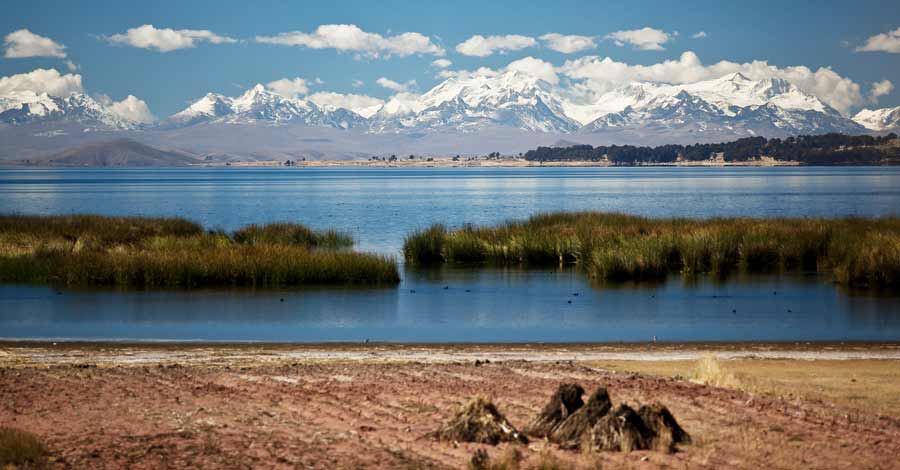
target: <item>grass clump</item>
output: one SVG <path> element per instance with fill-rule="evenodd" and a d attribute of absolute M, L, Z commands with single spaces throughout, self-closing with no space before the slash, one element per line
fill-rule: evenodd
<path fill-rule="evenodd" d="M 40 439 L 34 434 L 14 428 L 2 426 L 0 430 L 0 468 L 23 469 L 39 469 L 46 468 L 48 463 L 49 451 Z"/>
<path fill-rule="evenodd" d="M 353 246 L 353 239 L 348 235 L 333 230 L 319 231 L 312 230 L 302 225 L 290 223 L 273 223 L 261 226 L 254 224 L 242 228 L 233 233 L 233 238 L 237 243 L 256 245 L 276 244 L 295 245 L 302 245 L 310 247 L 329 248 L 335 249 Z"/>
<path fill-rule="evenodd" d="M 528 439 L 513 426 L 491 401 L 483 397 L 477 397 L 472 399 L 458 410 L 454 417 L 447 421 L 438 429 L 428 435 L 438 441 L 461 442 L 467 442 L 496 445 L 502 442 L 528 443 Z"/>
<path fill-rule="evenodd" d="M 706 354 L 698 360 L 691 375 L 691 380 L 698 383 L 719 387 L 737 389 L 741 389 L 742 385 L 738 378 L 733 374 L 723 369 L 717 358 L 711 354 Z"/>
<path fill-rule="evenodd" d="M 404 245 L 404 255 L 411 264 L 468 263 L 519 264 L 529 266 L 576 264 L 594 278 L 611 281 L 648 280 L 661 279 L 672 273 L 680 273 L 690 276 L 705 274 L 724 276 L 734 272 L 762 273 L 783 271 L 824 272 L 832 274 L 837 282 L 859 287 L 890 288 L 900 285 L 900 218 L 777 219 L 721 218 L 694 220 L 673 218 L 655 219 L 619 214 L 591 212 L 538 214 L 524 221 L 511 221 L 492 227 L 467 226 L 454 231 L 438 225 L 410 234 Z"/>
<path fill-rule="evenodd" d="M 87 216 L 39 217 L 22 216 L 0 216 L 0 281 L 46 283 L 74 286 L 108 286 L 146 288 L 179 288 L 236 286 L 257 287 L 281 287 L 311 284 L 390 284 L 400 282 L 395 259 L 379 255 L 353 252 L 345 249 L 353 243 L 349 236 L 333 231 L 313 231 L 301 225 L 282 223 L 246 227 L 229 235 L 220 231 L 204 231 L 199 225 L 180 219 L 154 219 Z"/>

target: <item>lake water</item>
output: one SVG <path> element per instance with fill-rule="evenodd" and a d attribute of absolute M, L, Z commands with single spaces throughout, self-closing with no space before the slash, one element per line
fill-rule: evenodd
<path fill-rule="evenodd" d="M 40 286 L 0 285 L 0 338 L 140 339 L 294 341 L 641 341 L 653 339 L 676 341 L 900 340 L 900 297 L 892 293 L 845 292 L 819 277 L 798 275 L 735 278 L 719 283 L 705 278 L 691 284 L 676 276 L 659 285 L 595 286 L 575 271 L 471 270 L 445 269 L 426 272 L 404 267 L 399 288 L 363 289 L 320 288 L 283 291 L 210 290 L 182 292 L 138 292 L 61 290 Z M 318 228 L 335 228 L 354 234 L 358 249 L 398 255 L 405 234 L 437 222 L 456 227 L 464 223 L 489 224 L 551 210 L 603 210 L 658 217 L 900 215 L 900 168 L 590 168 L 426 169 L 197 168 L 193 169 L 0 169 L 0 213 L 56 214 L 90 212 L 111 215 L 180 216 L 229 230 L 251 223 L 294 221 Z"/>

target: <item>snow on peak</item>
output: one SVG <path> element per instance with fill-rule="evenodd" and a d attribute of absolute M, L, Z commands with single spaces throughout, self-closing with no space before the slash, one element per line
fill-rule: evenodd
<path fill-rule="evenodd" d="M 345 128 L 359 126 L 365 119 L 351 111 L 340 108 L 320 108 L 310 101 L 298 98 L 287 98 L 270 90 L 261 84 L 257 84 L 235 98 L 213 93 L 209 93 L 192 104 L 188 108 L 168 118 L 169 124 L 180 125 L 189 125 L 194 123 L 211 121 L 231 123 L 245 123 L 266 122 L 277 123 L 298 122 L 306 124 Z"/>
<path fill-rule="evenodd" d="M 111 102 L 103 101 L 102 103 L 83 93 L 73 93 L 63 97 L 50 95 L 46 92 L 38 93 L 28 90 L 23 90 L 8 93 L 0 97 L 0 122 L 15 124 L 20 124 L 37 121 L 68 119 L 114 129 L 131 129 L 143 126 L 142 122 L 134 121 L 122 116 L 109 106 Z"/>
<path fill-rule="evenodd" d="M 898 107 L 877 109 L 872 110 L 868 109 L 864 109 L 857 113 L 852 119 L 857 123 L 871 130 L 877 131 L 900 130 L 900 106 L 896 106 Z"/>

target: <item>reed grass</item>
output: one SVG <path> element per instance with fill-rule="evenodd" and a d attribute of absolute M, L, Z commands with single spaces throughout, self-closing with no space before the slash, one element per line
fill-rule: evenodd
<path fill-rule="evenodd" d="M 757 273 L 791 271 L 831 273 L 837 282 L 860 287 L 888 288 L 900 286 L 900 218 L 777 219 L 719 218 L 700 220 L 671 218 L 656 219 L 610 213 L 586 212 L 538 214 L 524 221 L 510 221 L 494 227 L 466 226 L 454 231 L 437 225 L 407 236 L 403 254 L 410 264 L 470 263 L 519 264 L 533 266 L 577 264 L 593 277 L 610 281 L 660 279 L 672 273 L 682 273 L 690 276 L 707 273 L 722 276 L 735 272 Z"/>
<path fill-rule="evenodd" d="M 88 216 L 38 217 L 37 216 L 0 216 L 0 281 L 57 284 L 71 286 L 112 286 L 136 288 L 181 288 L 238 286 L 261 287 L 282 287 L 312 284 L 395 284 L 400 281 L 396 259 L 379 255 L 353 252 L 347 249 L 353 242 L 349 236 L 335 231 L 315 231 L 301 225 L 284 223 L 249 226 L 230 234 L 219 231 L 204 231 L 200 225 L 181 219 L 164 219 Z"/>

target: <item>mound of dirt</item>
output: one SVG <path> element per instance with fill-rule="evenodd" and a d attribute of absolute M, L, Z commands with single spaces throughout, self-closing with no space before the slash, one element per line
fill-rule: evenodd
<path fill-rule="evenodd" d="M 550 436 L 550 441 L 555 442 L 566 448 L 578 448 L 583 436 L 588 434 L 593 426 L 613 407 L 606 388 L 600 387 L 590 396 L 586 404 L 574 412 L 557 427 Z"/>
<path fill-rule="evenodd" d="M 455 416 L 437 430 L 429 434 L 430 437 L 443 441 L 469 442 L 495 445 L 501 442 L 514 442 L 527 443 L 528 441 L 524 434 L 520 433 L 498 410 L 494 404 L 485 398 L 478 397 L 471 400 L 458 411 Z"/>
<path fill-rule="evenodd" d="M 654 404 L 641 406 L 637 412 L 643 422 L 654 436 L 652 447 L 658 450 L 671 453 L 675 451 L 677 444 L 687 444 L 691 442 L 691 438 L 689 434 L 682 429 L 668 409 L 660 403 L 652 403 Z"/>
<path fill-rule="evenodd" d="M 549 437 L 558 427 L 565 420 L 584 405 L 582 398 L 584 390 L 580 385 L 573 383 L 562 383 L 542 410 L 526 428 L 525 431 L 529 435 L 537 437 Z"/>
<path fill-rule="evenodd" d="M 635 450 L 646 450 L 652 447 L 654 435 L 650 428 L 645 424 L 640 415 L 627 405 L 621 404 L 613 411 L 602 417 L 591 429 L 588 444 L 591 450 L 598 451 L 620 451 L 629 452 Z"/>

